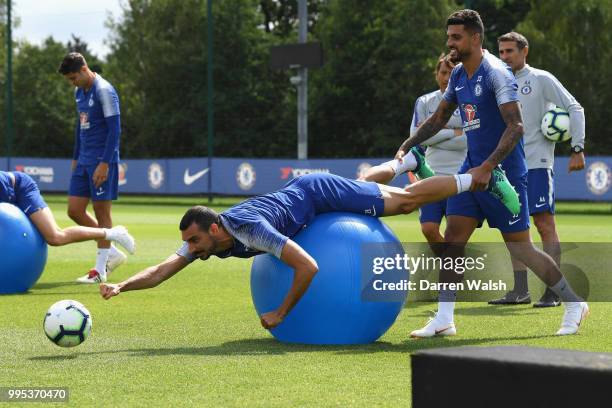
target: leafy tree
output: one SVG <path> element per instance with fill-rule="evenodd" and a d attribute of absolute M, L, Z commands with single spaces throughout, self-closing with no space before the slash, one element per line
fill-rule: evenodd
<path fill-rule="evenodd" d="M 298 25 L 298 0 L 259 0 L 259 9 L 263 17 L 263 27 L 266 32 L 274 34 L 282 38 L 295 37 L 296 29 Z M 307 4 L 308 14 L 308 31 L 313 31 L 319 16 L 320 11 L 325 2 L 324 0 L 308 0 Z"/>
<path fill-rule="evenodd" d="M 414 102 L 421 95 L 436 88 L 433 70 L 439 54 L 446 51 L 444 22 L 452 10 L 451 2 L 440 0 L 416 0 L 408 2 L 400 0 L 380 0 L 375 2 L 347 0 L 338 0 L 330 3 L 322 10 L 315 35 L 323 42 L 326 64 L 322 69 L 312 71 L 310 154 L 317 157 L 386 156 L 393 155 L 398 146 L 408 134 Z"/>
<path fill-rule="evenodd" d="M 497 52 L 497 38 L 502 35 L 513 30 L 525 17 L 532 7 L 531 0 L 466 0 L 464 1 L 456 1 L 459 7 L 472 9 L 478 11 L 482 18 L 485 29 L 484 43 L 483 47 L 493 52 Z"/>
<path fill-rule="evenodd" d="M 73 89 L 57 72 L 57 67 L 66 53 L 67 46 L 48 37 L 41 46 L 33 45 L 26 42 L 20 43 L 14 60 L 14 132 L 13 151 L 14 155 L 29 156 L 62 157 L 71 157 L 74 140 L 74 129 L 76 117 Z"/>
<path fill-rule="evenodd" d="M 562 12 L 559 11 L 560 3 L 553 0 L 533 1 L 533 7 L 525 20 L 518 25 L 517 30 L 526 36 L 530 43 L 529 64 L 535 67 L 547 70 L 554 74 L 585 108 L 586 122 L 586 144 L 587 154 L 611 154 L 612 150 L 607 137 L 609 133 L 608 122 L 608 103 L 612 97 L 612 86 L 608 78 L 610 69 L 612 34 L 609 28 L 612 24 L 612 0 L 569 0 L 562 3 Z M 558 152 L 569 154 L 569 143 L 559 146 Z"/>

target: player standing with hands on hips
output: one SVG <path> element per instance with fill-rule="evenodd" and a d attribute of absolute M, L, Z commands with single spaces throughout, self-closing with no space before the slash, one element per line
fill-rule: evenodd
<path fill-rule="evenodd" d="M 511 32 L 498 37 L 499 57 L 512 69 L 518 84 L 518 97 L 521 104 L 525 129 L 524 146 L 528 170 L 527 190 L 528 194 L 529 210 L 542 241 L 544 251 L 552 257 L 556 264 L 560 266 L 561 251 L 554 216 L 554 175 L 553 170 L 555 142 L 549 140 L 542 134 L 540 124 L 546 112 L 556 106 L 568 111 L 570 119 L 571 142 L 572 152 L 568 168 L 568 172 L 582 170 L 585 166 L 584 148 L 585 132 L 585 120 L 584 109 L 554 76 L 546 71 L 533 68 L 526 63 L 529 47 L 527 39 L 519 33 Z M 489 304 L 527 304 L 531 302 L 528 286 L 526 266 L 513 258 L 514 288 L 501 298 L 490 301 Z M 548 287 L 541 298 L 533 307 L 552 307 L 560 305 L 560 298 Z"/>
<path fill-rule="evenodd" d="M 75 132 L 75 141 L 72 165 L 72 173 L 69 190 L 68 214 L 77 224 L 89 227 L 112 228 L 111 212 L 112 200 L 117 200 L 118 184 L 119 143 L 121 130 L 120 123 L 119 97 L 112 85 L 98 74 L 91 71 L 82 55 L 73 51 L 64 57 L 58 70 L 75 88 L 75 97 L 78 115 Z M 105 282 L 109 273 L 126 260 L 126 256 L 107 240 L 99 240 L 95 265 L 88 274 L 76 280 L 82 283 Z M 95 218 L 86 210 L 91 199 Z"/>

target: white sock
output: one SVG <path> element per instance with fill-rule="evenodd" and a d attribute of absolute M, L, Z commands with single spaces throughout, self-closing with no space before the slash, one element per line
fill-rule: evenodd
<path fill-rule="evenodd" d="M 384 163 L 381 165 L 387 165 L 391 167 L 394 172 L 396 177 L 407 172 L 415 169 L 417 165 L 417 161 L 412 152 L 409 151 L 403 158 L 402 162 L 396 159 Z"/>
<path fill-rule="evenodd" d="M 437 315 L 443 321 L 451 324 L 454 320 L 454 312 L 455 302 L 447 301 L 440 301 L 439 303 Z"/>
<path fill-rule="evenodd" d="M 456 174 L 458 175 L 454 175 L 457 185 L 457 194 L 469 191 L 472 181 L 472 175 L 470 174 Z"/>
<path fill-rule="evenodd" d="M 108 260 L 110 249 L 106 248 L 99 248 L 97 253 L 95 270 L 102 275 L 106 275 L 106 265 Z"/>

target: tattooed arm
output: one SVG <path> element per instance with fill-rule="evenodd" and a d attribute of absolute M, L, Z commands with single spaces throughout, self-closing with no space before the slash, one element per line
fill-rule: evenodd
<path fill-rule="evenodd" d="M 490 179 L 492 170 L 507 157 L 508 154 L 512 151 L 523 135 L 524 131 L 522 117 L 518 101 L 514 101 L 499 105 L 500 112 L 507 126 L 494 152 L 479 166 L 469 170 L 473 177 L 471 191 L 486 189 Z"/>
<path fill-rule="evenodd" d="M 395 159 L 401 159 L 407 151 L 438 133 L 441 129 L 445 127 L 449 120 L 453 112 L 456 108 L 456 105 L 443 99 L 440 103 L 435 113 L 430 117 L 420 126 L 415 134 L 404 141 L 396 154 Z"/>

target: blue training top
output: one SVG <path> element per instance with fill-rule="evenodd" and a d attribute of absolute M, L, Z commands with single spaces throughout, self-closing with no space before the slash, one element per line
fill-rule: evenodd
<path fill-rule="evenodd" d="M 100 162 L 117 163 L 119 159 L 120 112 L 118 95 L 113 86 L 97 73 L 92 86 L 88 91 L 76 87 L 75 95 L 78 117 L 76 129 L 73 159 L 84 165 L 94 165 Z"/>
<path fill-rule="evenodd" d="M 470 168 L 476 167 L 482 164 L 495 150 L 507 126 L 504 121 L 498 106 L 509 102 L 518 101 L 517 82 L 509 67 L 498 58 L 485 51 L 482 61 L 472 78 L 468 78 L 467 73 L 462 64 L 457 65 L 452 72 L 444 97 L 449 102 L 459 105 L 463 123 L 463 128 L 467 136 L 468 150 L 466 160 Z M 527 171 L 522 137 L 515 147 L 501 163 L 502 167 L 510 177 L 523 176 Z"/>
<path fill-rule="evenodd" d="M 15 202 L 15 193 L 13 185 L 13 181 L 8 172 L 0 171 L 0 202 L 6 202 L 11 203 Z"/>
<path fill-rule="evenodd" d="M 280 258 L 282 250 L 288 239 L 295 236 L 301 229 L 311 223 L 316 215 L 327 212 L 340 211 L 359 213 L 372 216 L 382 216 L 384 209 L 384 203 L 377 183 L 356 181 L 332 174 L 310 174 L 293 179 L 278 191 L 251 198 L 219 214 L 221 223 L 235 239 L 234 246 L 226 251 L 215 255 L 221 258 L 232 256 L 246 258 L 267 252 Z M 189 253 L 187 242 L 175 253 L 192 261 L 197 259 Z"/>

